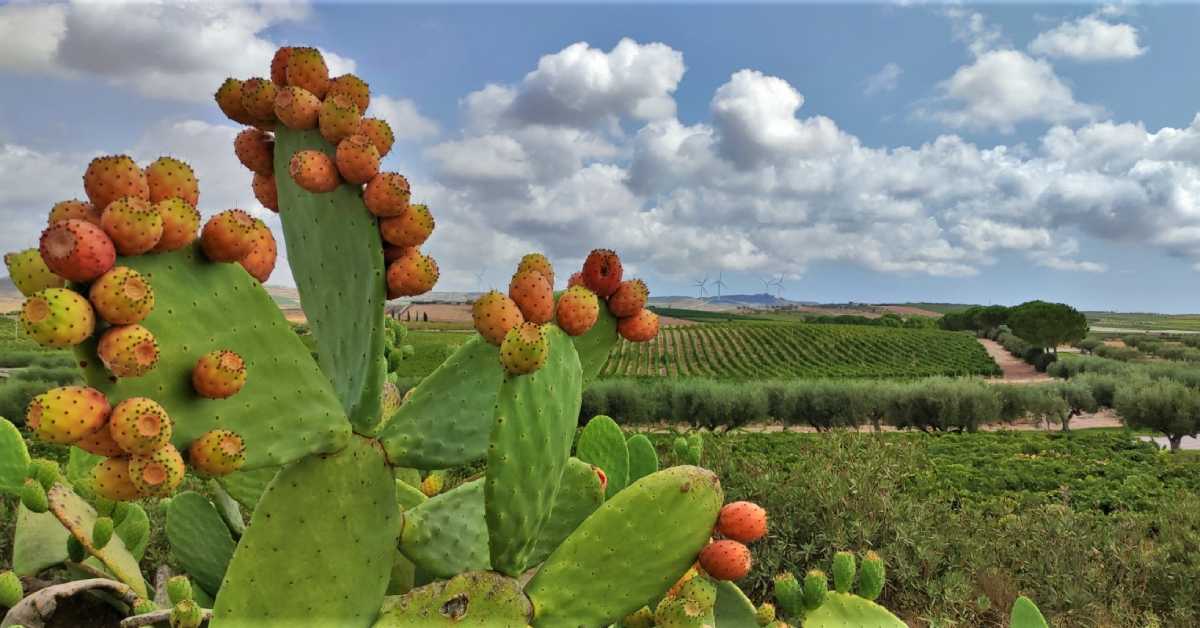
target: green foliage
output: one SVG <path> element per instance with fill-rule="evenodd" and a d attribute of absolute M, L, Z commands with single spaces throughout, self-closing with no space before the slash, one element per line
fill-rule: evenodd
<path fill-rule="evenodd" d="M 1007 323 L 1015 335 L 1035 346 L 1045 348 L 1054 348 L 1061 345 L 1074 343 L 1086 337 L 1088 329 L 1086 317 L 1075 309 L 1065 304 L 1040 301 L 1030 301 L 1012 308 L 1009 314 Z"/>
<path fill-rule="evenodd" d="M 1129 426 L 1153 429 L 1167 435 L 1172 452 L 1178 450 L 1182 436 L 1195 436 L 1200 430 L 1200 392 L 1176 382 L 1160 381 L 1151 383 L 1137 382 L 1120 386 L 1117 390 L 1114 399 L 1114 407 Z"/>

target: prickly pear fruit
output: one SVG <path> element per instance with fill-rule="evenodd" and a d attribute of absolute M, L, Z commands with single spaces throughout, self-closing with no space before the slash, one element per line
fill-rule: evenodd
<path fill-rule="evenodd" d="M 554 315 L 554 301 L 552 288 L 546 277 L 540 271 L 534 270 L 517 271 L 510 281 L 508 295 L 518 306 L 526 321 L 539 324 L 550 322 Z"/>
<path fill-rule="evenodd" d="M 549 345 L 544 331 L 540 325 L 532 322 L 526 322 L 521 325 L 511 328 L 507 333 L 500 347 L 500 361 L 508 373 L 515 375 L 521 375 L 531 373 L 537 370 L 545 363 L 549 353 Z"/>
<path fill-rule="evenodd" d="M 756 610 L 756 620 L 759 626 L 767 626 L 776 620 L 776 610 L 774 605 L 768 602 L 763 602 Z"/>
<path fill-rule="evenodd" d="M 325 193 L 333 191 L 341 182 L 335 162 L 324 152 L 317 150 L 302 150 L 294 154 L 289 163 L 289 174 L 301 188 L 314 193 Z"/>
<path fill-rule="evenodd" d="M 147 201 L 134 197 L 123 197 L 106 206 L 101 219 L 101 226 L 112 241 L 118 253 L 127 256 L 140 255 L 153 249 L 162 237 L 163 229 L 162 215 Z"/>
<path fill-rule="evenodd" d="M 517 272 L 532 270 L 540 272 L 546 279 L 553 290 L 555 279 L 553 267 L 546 256 L 540 253 L 531 253 L 523 256 L 518 265 Z"/>
<path fill-rule="evenodd" d="M 568 280 L 568 288 L 576 286 L 584 286 L 583 276 L 581 272 L 576 272 L 571 275 Z"/>
<path fill-rule="evenodd" d="M 90 203 L 76 199 L 57 202 L 52 208 L 49 215 L 47 224 L 52 225 L 63 220 L 73 219 L 84 220 L 100 226 L 100 216 L 102 208 L 97 208 Z"/>
<path fill-rule="evenodd" d="M 178 486 L 184 476 L 184 462 L 177 449 L 172 444 L 167 444 L 147 455 L 135 455 L 130 457 L 129 470 L 130 479 L 137 488 L 139 497 L 159 497 L 171 494 Z"/>
<path fill-rule="evenodd" d="M 10 279 L 24 296 L 30 296 L 42 290 L 49 288 L 62 288 L 65 284 L 65 279 L 55 274 L 47 267 L 38 250 L 33 248 L 9 253 L 3 257 L 9 272 Z"/>
<path fill-rule="evenodd" d="M 42 346 L 63 347 L 76 345 L 90 337 L 95 328 L 95 316 L 92 307 L 83 296 L 69 289 L 63 288 L 47 288 L 28 298 L 23 304 L 20 317 L 23 331 Z"/>
<path fill-rule="evenodd" d="M 93 388 L 78 386 L 65 386 L 51 389 L 37 396 L 30 402 L 26 416 L 26 423 L 40 440 L 57 443 L 72 443 L 103 426 L 111 410 L 108 402 L 101 392 Z"/>
<path fill-rule="evenodd" d="M 252 182 L 252 189 L 256 198 L 263 206 L 272 211 L 278 213 L 278 194 L 274 175 L 262 175 L 254 172 Z"/>
<path fill-rule="evenodd" d="M 293 47 L 287 56 L 286 67 L 286 80 L 288 85 L 302 87 L 320 99 L 324 98 L 328 90 L 330 82 L 328 68 L 322 55 L 316 48 L 306 47 Z"/>
<path fill-rule="evenodd" d="M 254 172 L 266 175 L 273 174 L 273 157 L 274 141 L 271 135 L 257 128 L 247 128 L 238 134 L 235 139 L 234 146 L 235 155 L 244 166 Z"/>
<path fill-rule="evenodd" d="M 377 149 L 381 158 L 386 156 L 390 151 L 394 142 L 394 135 L 388 123 L 382 119 L 374 118 L 363 118 L 360 123 L 357 133 L 365 135 L 370 139 Z"/>
<path fill-rule="evenodd" d="M 363 199 L 365 206 L 375 215 L 381 217 L 399 216 L 407 210 L 411 194 L 409 182 L 400 174 L 392 172 L 380 172 L 368 182 L 364 190 Z"/>
<path fill-rule="evenodd" d="M 97 353 L 102 363 L 115 377 L 139 377 L 150 371 L 158 363 L 158 345 L 154 336 L 146 327 L 136 324 L 111 327 L 101 336 L 97 348 Z"/>
<path fill-rule="evenodd" d="M 19 578 L 11 571 L 4 571 L 0 576 L 0 607 L 9 608 L 17 605 L 24 596 L 23 586 Z"/>
<path fill-rule="evenodd" d="M 854 583 L 856 570 L 856 561 L 854 556 L 851 552 L 845 551 L 839 551 L 834 554 L 832 567 L 835 590 L 840 593 L 849 593 Z"/>
<path fill-rule="evenodd" d="M 132 615 L 142 615 L 159 610 L 155 603 L 147 599 L 140 598 L 133 604 L 132 611 Z"/>
<path fill-rule="evenodd" d="M 677 596 L 681 588 L 690 580 L 699 575 L 698 562 L 696 562 L 669 588 L 666 594 L 667 597 L 673 597 Z"/>
<path fill-rule="evenodd" d="M 358 185 L 364 184 L 374 177 L 379 171 L 380 158 L 377 149 L 368 137 L 356 134 L 347 136 L 338 143 L 335 155 L 336 166 L 343 179 L 350 183 Z"/>
<path fill-rule="evenodd" d="M 388 299 L 406 296 L 414 296 L 426 293 L 433 288 L 439 277 L 439 270 L 435 260 L 431 257 L 422 253 L 415 247 L 409 247 L 402 256 L 389 264 L 387 274 Z"/>
<path fill-rule="evenodd" d="M 122 325 L 140 322 L 152 311 L 155 303 L 154 291 L 142 275 L 135 270 L 124 266 L 116 266 L 97 279 L 92 285 L 89 291 L 89 298 L 96 312 L 103 320 L 115 325 Z"/>
<path fill-rule="evenodd" d="M 186 575 L 177 575 L 168 579 L 166 586 L 168 598 L 172 604 L 177 604 L 184 600 L 193 600 L 193 593 L 190 581 Z"/>
<path fill-rule="evenodd" d="M 361 112 L 350 98 L 340 95 L 329 95 L 323 100 L 318 119 L 318 125 L 321 135 L 329 142 L 335 145 L 345 138 L 356 133 L 361 122 Z"/>
<path fill-rule="evenodd" d="M 167 156 L 163 156 L 148 165 L 145 170 L 149 192 L 149 202 L 154 203 L 171 198 L 179 198 L 193 207 L 197 207 L 199 194 L 198 182 L 193 170 L 186 162 Z"/>
<path fill-rule="evenodd" d="M 234 432 L 226 430 L 212 430 L 202 435 L 189 446 L 189 459 L 194 468 L 201 473 L 208 476 L 223 476 L 238 470 L 243 464 L 245 456 L 245 449 L 243 439 Z"/>
<path fill-rule="evenodd" d="M 165 444 L 169 443 L 172 435 L 172 422 L 164 408 L 154 400 L 144 397 L 130 397 L 118 403 L 113 409 L 109 419 L 109 430 L 112 437 L 123 450 L 130 454 L 150 454 Z"/>
<path fill-rule="evenodd" d="M 247 213 L 239 209 L 231 209 L 216 214 L 205 224 L 201 236 L 201 246 L 206 256 L 211 260 L 217 262 L 233 262 L 245 257 L 253 248 L 255 234 L 254 230 L 255 224 L 254 219 Z"/>
<path fill-rule="evenodd" d="M 369 85 L 356 75 L 347 73 L 331 79 L 326 98 L 334 96 L 344 96 L 354 103 L 360 113 L 365 112 L 369 106 L 370 98 L 370 92 Z"/>
<path fill-rule="evenodd" d="M 200 357 L 192 372 L 192 384 L 197 393 L 203 397 L 215 399 L 227 398 L 238 392 L 244 385 L 247 377 L 245 364 L 241 356 L 231 350 L 215 350 Z"/>
<path fill-rule="evenodd" d="M 425 242 L 431 234 L 435 227 L 435 221 L 425 204 L 411 204 L 405 211 L 398 216 L 383 218 L 380 222 L 381 235 L 385 241 L 396 246 L 407 247 L 419 246 Z"/>
<path fill-rule="evenodd" d="M 605 473 L 601 468 L 595 465 L 591 465 L 598 478 L 600 486 L 600 493 L 603 494 L 606 492 L 608 481 L 607 475 Z"/>
<path fill-rule="evenodd" d="M 131 157 L 123 155 L 96 157 L 89 164 L 83 178 L 85 192 L 93 206 L 101 212 L 113 202 L 120 198 L 131 196 L 145 201 L 149 201 L 149 188 L 145 172 L 138 166 Z"/>
<path fill-rule="evenodd" d="M 313 129 L 318 126 L 321 101 L 313 94 L 302 88 L 294 86 L 280 88 L 275 98 L 274 111 L 277 118 L 288 128 L 299 130 Z"/>
<path fill-rule="evenodd" d="M 255 120 L 245 109 L 242 102 L 242 95 L 243 81 L 232 78 L 227 78 L 218 89 L 214 96 L 215 100 L 222 111 L 230 120 L 243 124 L 251 124 Z"/>
<path fill-rule="evenodd" d="M 130 475 L 130 459 L 126 457 L 109 457 L 95 465 L 92 469 L 90 479 L 91 488 L 98 495 L 104 498 L 117 501 L 129 501 L 138 498 L 138 490 Z"/>
<path fill-rule="evenodd" d="M 256 218 L 254 222 L 253 234 L 254 242 L 250 251 L 245 257 L 241 258 L 239 262 L 247 271 L 251 275 L 261 283 L 265 283 L 271 274 L 275 266 L 277 254 L 276 242 L 272 232 L 265 222 Z"/>
<path fill-rule="evenodd" d="M 70 219 L 53 224 L 41 233 L 39 249 L 42 259 L 52 272 L 68 280 L 82 283 L 91 281 L 111 268 L 115 264 L 116 250 L 112 241 L 101 227 L 86 221 Z"/>
<path fill-rule="evenodd" d="M 200 213 L 194 206 L 189 204 L 183 198 L 173 197 L 158 201 L 154 207 L 162 218 L 163 227 L 162 236 L 152 251 L 157 252 L 165 252 L 177 250 L 191 243 L 196 239 L 200 224 Z"/>
<path fill-rule="evenodd" d="M 873 551 L 868 551 L 865 555 L 859 572 L 858 595 L 872 601 L 878 598 L 883 589 L 885 578 L 885 568 L 884 563 L 880 556 Z"/>
<path fill-rule="evenodd" d="M 20 496 L 22 504 L 30 511 L 38 514 L 45 513 L 48 509 L 48 500 L 46 492 L 43 486 L 36 480 L 32 478 L 27 478 L 24 482 L 20 491 Z"/>
<path fill-rule="evenodd" d="M 420 488 L 421 492 L 428 497 L 432 497 L 438 495 L 444 488 L 445 477 L 443 472 L 439 471 L 432 471 L 421 481 Z"/>
<path fill-rule="evenodd" d="M 702 568 L 713 578 L 721 580 L 738 580 L 746 576 L 750 570 L 752 562 L 750 551 L 745 545 L 733 540 L 720 540 L 711 543 L 700 552 L 699 561 Z"/>
<path fill-rule="evenodd" d="M 601 298 L 608 298 L 618 289 L 622 278 L 622 265 L 616 253 L 607 249 L 594 249 L 588 256 L 585 261 L 582 272 L 584 284 Z"/>
<path fill-rule="evenodd" d="M 790 618 L 797 618 L 801 616 L 804 610 L 803 594 L 800 583 L 791 572 L 785 572 L 775 576 L 774 581 L 773 596 L 776 602 L 783 610 L 786 616 Z"/>
<path fill-rule="evenodd" d="M 99 550 L 104 548 L 112 538 L 114 524 L 112 518 L 106 516 L 100 517 L 93 523 L 92 538 L 92 543 L 94 548 Z"/>
<path fill-rule="evenodd" d="M 561 295 L 556 306 L 555 316 L 557 324 L 569 335 L 577 336 L 587 332 L 597 322 L 599 314 L 599 304 L 596 294 L 584 286 L 572 286 Z"/>
<path fill-rule="evenodd" d="M 174 605 L 168 618 L 170 628 L 199 628 L 203 622 L 203 615 L 199 606 L 191 599 L 180 601 Z"/>
<path fill-rule="evenodd" d="M 472 306 L 472 310 L 474 326 L 484 339 L 493 345 L 500 346 L 510 330 L 523 324 L 524 318 L 516 303 L 509 297 L 497 291 L 492 290 L 479 297 Z"/>
<path fill-rule="evenodd" d="M 287 64 L 292 48 L 284 46 L 277 49 L 272 59 L 270 67 L 271 81 L 281 88 L 287 85 Z"/>
<path fill-rule="evenodd" d="M 655 624 L 654 614 L 647 605 L 622 619 L 619 625 L 623 628 L 654 628 Z"/>
<path fill-rule="evenodd" d="M 809 571 L 804 578 L 802 588 L 803 604 L 805 608 L 810 611 L 817 609 L 824 604 L 826 596 L 828 592 L 828 583 L 826 574 L 820 570 L 815 569 Z"/>
<path fill-rule="evenodd" d="M 61 480 L 61 471 L 58 464 L 51 460 L 42 458 L 31 459 L 26 476 L 37 480 L 47 492 L 56 483 Z"/>
<path fill-rule="evenodd" d="M 744 543 L 751 543 L 763 537 L 767 531 L 767 513 L 763 508 L 754 503 L 747 501 L 739 501 L 725 505 L 720 511 L 717 524 L 717 530 L 726 537 Z"/>
<path fill-rule="evenodd" d="M 125 453 L 121 447 L 113 438 L 107 424 L 105 424 L 100 428 L 87 434 L 73 444 L 77 447 L 95 455 L 107 457 L 124 455 Z"/>
<path fill-rule="evenodd" d="M 634 315 L 644 308 L 648 297 L 648 289 L 645 283 L 639 279 L 622 281 L 618 288 L 609 299 L 608 304 L 610 312 L 616 317 L 629 317 Z"/>
<path fill-rule="evenodd" d="M 665 598 L 659 602 L 655 612 L 655 626 L 662 628 L 702 628 L 713 624 L 713 610 L 711 606 L 706 607 L 694 601 L 684 598 Z"/>
<path fill-rule="evenodd" d="M 717 587 L 709 578 L 699 575 L 689 579 L 678 589 L 676 597 L 687 599 L 695 602 L 706 608 L 711 608 L 716 604 L 717 596 Z"/>
<path fill-rule="evenodd" d="M 254 77 L 243 81 L 241 93 L 243 107 L 255 121 L 269 121 L 274 119 L 274 106 L 277 90 L 277 86 L 271 81 L 258 77 Z"/>
<path fill-rule="evenodd" d="M 659 319 L 657 314 L 650 310 L 643 308 L 634 315 L 618 320 L 618 332 L 622 337 L 631 342 L 646 342 L 656 337 L 659 329 Z"/>

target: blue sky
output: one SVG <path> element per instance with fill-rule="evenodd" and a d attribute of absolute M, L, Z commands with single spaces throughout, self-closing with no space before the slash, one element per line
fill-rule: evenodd
<path fill-rule="evenodd" d="M 656 294 L 691 293 L 694 279 L 724 271 L 728 291 L 761 291 L 760 277 L 783 274 L 787 298 L 819 301 L 952 301 L 1014 303 L 1033 298 L 1061 300 L 1089 309 L 1200 311 L 1200 291 L 1190 290 L 1200 262 L 1200 83 L 1196 79 L 1194 30 L 1200 7 L 1119 5 L 891 5 L 431 6 L 379 4 L 61 5 L 0 4 L 0 222 L 0 249 L 30 246 L 52 202 L 82 194 L 79 176 L 92 155 L 127 151 L 143 162 L 169 153 L 191 160 L 201 179 L 201 209 L 206 215 L 237 205 L 265 214 L 249 192 L 249 175 L 235 160 L 229 143 L 238 130 L 210 101 L 221 77 L 261 75 L 278 44 L 317 45 L 336 72 L 353 71 L 372 83 L 371 112 L 389 120 L 402 140 L 384 166 L 408 175 L 439 221 L 428 249 L 443 269 L 439 290 L 473 290 L 483 269 L 485 286 L 503 285 L 521 253 L 545 249 L 562 269 L 574 268 L 593 246 L 615 247 Z M 282 264 L 271 283 L 291 282 Z"/>

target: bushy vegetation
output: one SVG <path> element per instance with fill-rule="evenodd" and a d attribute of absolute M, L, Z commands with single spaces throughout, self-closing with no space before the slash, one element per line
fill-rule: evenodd
<path fill-rule="evenodd" d="M 900 328 L 921 329 L 935 329 L 939 327 L 937 319 L 921 316 L 904 317 L 890 312 L 877 317 L 870 317 L 855 315 L 806 315 L 803 321 L 815 324 L 845 324 Z"/>
<path fill-rule="evenodd" d="M 653 306 L 648 307 L 660 316 L 698 322 L 723 322 L 746 321 L 759 321 L 764 319 L 758 316 L 725 311 L 711 311 Z"/>

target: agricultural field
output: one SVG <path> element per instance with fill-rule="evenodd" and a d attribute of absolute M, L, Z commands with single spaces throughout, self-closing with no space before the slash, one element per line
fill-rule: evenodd
<path fill-rule="evenodd" d="M 720 323 L 683 327 L 665 327 L 654 341 L 647 343 L 619 342 L 602 371 L 604 377 L 692 377 L 741 380 L 807 378 L 905 378 L 941 375 L 999 375 L 999 368 L 979 343 L 969 335 L 935 330 L 918 330 L 849 325 L 813 325 L 778 323 Z"/>
<path fill-rule="evenodd" d="M 1180 314 L 1176 315 L 1148 313 L 1125 313 L 1088 311 L 1083 313 L 1087 316 L 1088 325 L 1099 330 L 1167 332 L 1174 331 L 1200 333 L 1200 315 L 1194 314 Z"/>

